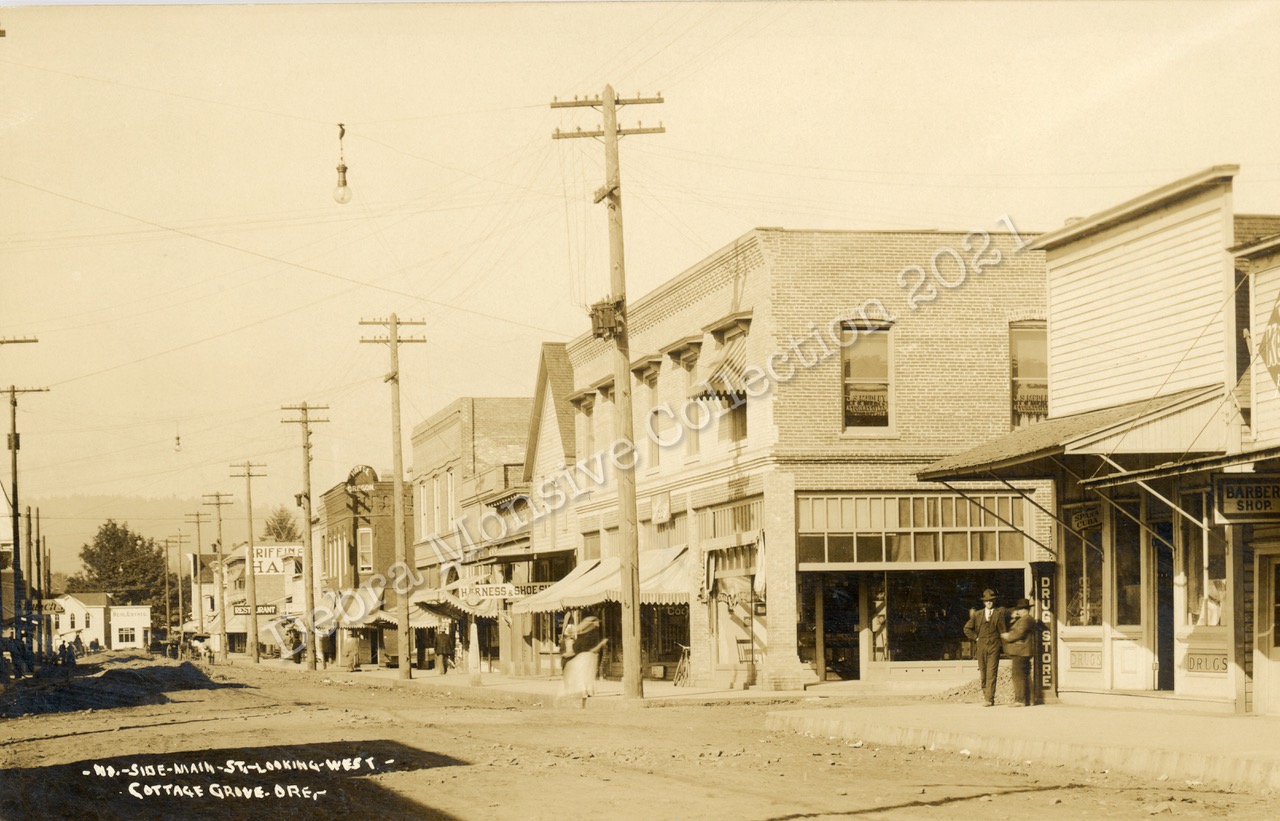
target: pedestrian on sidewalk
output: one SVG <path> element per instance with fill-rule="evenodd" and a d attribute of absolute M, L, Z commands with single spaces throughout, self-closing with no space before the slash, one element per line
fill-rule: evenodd
<path fill-rule="evenodd" d="M 975 656 L 978 663 L 985 706 L 993 706 L 994 702 L 999 660 L 1002 648 L 1001 634 L 1008 631 L 1007 615 L 1004 609 L 995 606 L 996 594 L 991 588 L 985 589 L 982 596 L 983 608 L 973 611 L 964 628 L 965 635 L 975 644 Z"/>
<path fill-rule="evenodd" d="M 599 619 L 588 615 L 576 624 L 566 624 L 561 640 L 563 677 L 562 698 L 568 703 L 583 708 L 587 697 L 594 695 L 600 649 L 607 643 L 607 639 L 596 640 L 592 634 L 599 628 Z"/>
<path fill-rule="evenodd" d="M 1035 622 L 1030 613 L 1031 604 L 1027 598 L 1017 600 L 1012 609 L 1012 618 L 1008 631 L 1001 633 L 1003 651 L 1010 659 L 1014 695 L 1011 707 L 1031 706 L 1030 667 L 1033 648 Z"/>

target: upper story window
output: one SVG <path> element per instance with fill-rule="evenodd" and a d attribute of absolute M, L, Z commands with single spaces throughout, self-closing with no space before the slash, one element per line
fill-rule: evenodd
<path fill-rule="evenodd" d="M 440 532 L 451 532 L 452 528 L 451 524 L 454 518 L 457 514 L 456 507 L 455 479 L 453 471 L 450 467 L 446 473 L 445 516 L 445 527 L 439 528 Z"/>
<path fill-rule="evenodd" d="M 373 544 L 373 532 L 371 528 L 360 528 L 357 532 L 357 559 L 359 572 L 371 572 L 373 568 L 374 557 Z"/>
<path fill-rule="evenodd" d="M 592 456 L 595 446 L 594 417 L 595 402 L 585 401 L 579 404 L 582 421 L 582 446 L 581 455 L 588 457 Z"/>
<path fill-rule="evenodd" d="M 1048 387 L 1047 334 L 1044 322 L 1013 323 L 1010 328 L 1011 419 L 1012 427 L 1017 428 L 1045 419 L 1048 414 Z"/>
<path fill-rule="evenodd" d="M 892 327 L 885 325 L 851 326 L 842 331 L 843 430 L 855 432 L 891 432 L 895 426 L 893 384 Z"/>

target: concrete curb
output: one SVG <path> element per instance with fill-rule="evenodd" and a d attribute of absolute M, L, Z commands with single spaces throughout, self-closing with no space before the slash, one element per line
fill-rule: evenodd
<path fill-rule="evenodd" d="M 773 731 L 793 731 L 834 738 L 864 741 L 882 745 L 959 752 L 966 749 L 976 756 L 1008 760 L 1055 764 L 1078 769 L 1104 769 L 1148 779 L 1199 782 L 1232 789 L 1257 788 L 1280 789 L 1280 765 L 1239 756 L 1215 755 L 1110 744 L 1095 744 L 885 724 L 872 718 L 822 715 L 814 711 L 771 712 L 766 718 L 765 729 Z"/>

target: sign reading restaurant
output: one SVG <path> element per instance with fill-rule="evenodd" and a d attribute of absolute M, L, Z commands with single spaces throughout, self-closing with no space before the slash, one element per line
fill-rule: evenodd
<path fill-rule="evenodd" d="M 1215 524 L 1230 524 L 1256 522 L 1274 522 L 1280 519 L 1280 475 L 1242 474 L 1219 474 L 1214 477 Z"/>
<path fill-rule="evenodd" d="M 257 604 L 256 609 L 257 615 L 277 615 L 277 605 L 273 604 Z M 233 615 L 250 615 L 250 606 L 247 604 L 237 604 L 232 606 Z"/>

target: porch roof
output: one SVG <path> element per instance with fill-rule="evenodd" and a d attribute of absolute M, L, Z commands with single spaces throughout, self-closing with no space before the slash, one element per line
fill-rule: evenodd
<path fill-rule="evenodd" d="M 965 480 L 981 479 L 992 473 L 1017 478 L 1048 478 L 1053 473 L 1047 457 L 1073 453 L 1113 452 L 1120 439 L 1139 428 L 1187 414 L 1202 415 L 1215 409 L 1214 402 L 1222 397 L 1223 386 L 1216 385 L 1186 390 L 1163 396 L 1061 417 L 1053 417 L 1017 430 L 964 452 L 939 460 L 916 475 L 921 481 Z M 1178 454 L 1222 452 L 1225 443 L 1214 441 L 1199 442 L 1198 434 L 1189 441 L 1166 441 L 1161 447 Z"/>

